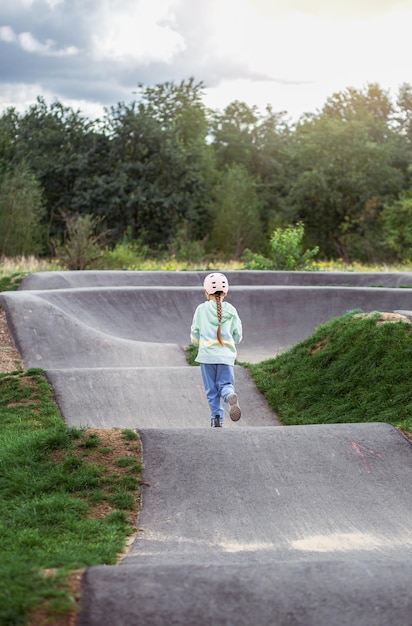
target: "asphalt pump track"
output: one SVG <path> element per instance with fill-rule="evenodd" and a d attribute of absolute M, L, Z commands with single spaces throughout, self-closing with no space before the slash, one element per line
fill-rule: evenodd
<path fill-rule="evenodd" d="M 17 292 L 0 294 L 11 331 L 26 367 L 42 367 L 51 383 L 63 417 L 69 426 L 134 428 L 139 432 L 143 444 L 144 482 L 138 536 L 120 565 L 92 567 L 84 571 L 79 626 L 225 625 L 378 626 L 412 626 L 412 532 L 410 528 L 412 492 L 412 445 L 394 428 L 382 423 L 282 427 L 243 367 L 235 366 L 236 384 L 242 408 L 242 419 L 235 424 L 226 416 L 224 429 L 211 429 L 199 369 L 187 365 L 184 347 L 188 345 L 190 325 L 195 306 L 202 300 L 203 272 L 54 272 L 29 275 Z M 245 338 L 239 348 L 239 360 L 256 363 L 279 354 L 312 333 L 317 326 L 350 310 L 411 312 L 412 308 L 412 274 L 269 272 L 227 272 L 231 286 L 228 299 L 236 306 L 243 321 Z"/>

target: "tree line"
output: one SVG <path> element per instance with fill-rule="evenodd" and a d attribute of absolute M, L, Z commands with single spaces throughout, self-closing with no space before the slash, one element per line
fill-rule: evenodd
<path fill-rule="evenodd" d="M 318 249 L 319 258 L 369 262 L 405 261 L 411 258 L 412 226 L 412 86 L 404 83 L 394 101 L 378 84 L 370 84 L 361 90 L 349 88 L 329 96 L 322 109 L 291 123 L 286 112 L 275 112 L 269 105 L 264 111 L 236 100 L 221 111 L 207 109 L 203 102 L 204 84 L 191 78 L 178 84 L 168 82 L 151 87 L 140 85 L 131 103 L 119 103 L 106 110 L 103 118 L 93 120 L 57 101 L 49 105 L 40 97 L 24 114 L 11 107 L 0 116 L 0 255 L 35 254 L 49 256 L 61 243 L 77 217 L 91 220 L 98 231 L 95 238 L 104 238 L 108 247 L 131 241 L 155 254 L 179 250 L 194 250 L 228 259 L 240 259 L 248 251 L 264 255 L 270 250 L 273 232 L 292 224 L 304 224 L 304 246 Z"/>

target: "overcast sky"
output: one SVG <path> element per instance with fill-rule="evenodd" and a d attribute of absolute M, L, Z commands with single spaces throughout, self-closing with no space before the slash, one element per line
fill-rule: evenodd
<path fill-rule="evenodd" d="M 0 0 L 0 112 L 10 105 L 23 112 L 41 94 L 49 103 L 57 99 L 93 118 L 101 115 L 103 108 L 122 102 L 131 102 L 138 84 L 151 85 L 168 81 L 179 82 L 192 76 L 206 85 L 205 105 L 220 110 L 236 99 L 262 108 L 268 103 L 277 111 L 287 111 L 294 120 L 304 112 L 316 112 L 332 94 L 348 87 L 364 88 L 368 83 L 377 82 L 395 98 L 400 85 L 412 82 L 411 46 L 412 0 Z"/>

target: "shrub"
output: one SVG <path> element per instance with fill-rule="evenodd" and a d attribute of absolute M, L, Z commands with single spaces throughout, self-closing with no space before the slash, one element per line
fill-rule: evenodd
<path fill-rule="evenodd" d="M 311 250 L 302 251 L 302 240 L 304 236 L 304 223 L 298 222 L 297 224 L 275 229 L 272 234 L 270 240 L 270 259 L 246 249 L 242 259 L 246 269 L 259 270 L 271 270 L 285 271 L 317 269 L 310 261 L 317 255 L 319 249 L 317 246 Z"/>
<path fill-rule="evenodd" d="M 96 233 L 98 226 L 103 218 L 94 216 L 87 214 L 83 216 L 78 214 L 72 215 L 62 212 L 66 227 L 63 243 L 53 242 L 55 249 L 55 256 L 66 266 L 68 270 L 84 270 L 93 266 L 102 254 L 102 244 L 109 231 Z"/>

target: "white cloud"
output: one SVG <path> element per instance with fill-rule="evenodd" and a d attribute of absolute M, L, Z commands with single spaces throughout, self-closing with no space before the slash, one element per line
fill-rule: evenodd
<path fill-rule="evenodd" d="M 21 48 L 27 52 L 40 54 L 46 56 L 54 56 L 58 57 L 67 56 L 72 56 L 77 54 L 78 50 L 75 46 L 71 46 L 60 49 L 56 48 L 56 43 L 51 39 L 47 39 L 44 44 L 40 42 L 33 37 L 31 33 L 27 32 L 23 32 L 18 35 L 18 40 L 21 46 Z"/>
<path fill-rule="evenodd" d="M 214 52 L 225 58 L 233 58 L 251 70 L 273 80 L 252 82 L 240 81 L 229 83 L 223 79 L 219 89 L 228 96 L 230 92 L 230 84 L 234 94 L 245 93 L 245 100 L 258 96 L 261 105 L 266 91 L 266 101 L 275 104 L 279 101 L 287 103 L 295 99 L 293 109 L 301 107 L 302 111 L 315 110 L 309 106 L 317 101 L 315 108 L 319 108 L 331 94 L 350 86 L 361 88 L 371 82 L 378 82 L 385 89 L 397 86 L 409 79 L 410 39 L 409 32 L 412 19 L 412 10 L 398 8 L 382 15 L 376 15 L 368 20 L 343 18 L 330 15 L 316 16 L 301 12 L 276 17 L 268 14 L 262 20 L 262 14 L 257 11 L 256 0 L 237 0 L 239 10 L 236 15 L 232 15 L 227 4 L 221 3 L 215 15 L 214 30 Z M 292 0 L 292 6 L 299 6 L 299 0 Z M 381 1 L 382 8 L 389 4 Z M 405 4 L 412 5 L 412 0 L 408 0 Z"/>
<path fill-rule="evenodd" d="M 83 110 L 90 97 L 92 109 L 99 100 L 109 106 L 117 101 L 132 98 L 136 85 L 179 80 L 193 76 L 207 85 L 207 104 L 213 108 L 223 108 L 236 99 L 262 107 L 269 103 L 275 111 L 285 110 L 296 119 L 302 112 L 316 112 L 334 92 L 351 87 L 360 89 L 373 81 L 395 94 L 402 83 L 410 80 L 410 25 L 412 21 L 412 0 L 281 0 L 92 0 L 73 2 L 57 0 L 10 0 L 10 7 L 1 7 L 0 45 L 7 61 L 1 68 L 4 83 L 41 81 L 42 85 L 33 85 L 38 94 L 44 94 L 44 90 L 55 90 L 57 98 L 75 103 L 77 96 Z M 64 72 L 50 72 L 50 59 L 56 68 L 56 58 L 64 60 Z M 21 49 L 28 53 L 22 61 Z"/>
<path fill-rule="evenodd" d="M 353 17 L 368 18 L 388 12 L 396 8 L 411 7 L 412 3 L 411 0 L 344 0 L 309 0 L 278 0 L 274 3 L 273 0 L 247 0 L 254 10 L 264 16 L 276 16 L 300 12 L 316 16 Z"/>
<path fill-rule="evenodd" d="M 0 29 L 0 40 L 5 42 L 8 43 L 12 43 L 16 41 L 17 41 L 17 37 L 13 30 L 10 26 L 1 26 Z"/>
<path fill-rule="evenodd" d="M 287 112 L 286 118 L 295 121 L 305 112 L 313 113 L 321 109 L 327 99 L 332 93 L 329 84 L 289 84 L 272 81 L 224 80 L 217 87 L 205 89 L 205 105 L 212 109 L 222 110 L 231 102 L 238 100 L 246 103 L 249 107 L 256 106 L 262 111 L 270 103 L 274 112 Z"/>
<path fill-rule="evenodd" d="M 74 46 L 70 46 L 60 49 L 56 47 L 56 42 L 51 39 L 47 39 L 44 43 L 39 42 L 30 32 L 24 32 L 16 34 L 10 26 L 2 26 L 0 29 L 0 40 L 9 43 L 18 43 L 23 50 L 27 52 L 47 56 L 61 57 L 66 56 L 72 56 L 78 54 L 79 50 Z"/>
<path fill-rule="evenodd" d="M 3 111 L 8 108 L 15 108 L 19 112 L 25 112 L 29 106 L 34 103 L 39 95 L 51 96 L 51 94 L 47 94 L 39 83 L 0 83 L 0 111 Z"/>
<path fill-rule="evenodd" d="M 66 2 L 66 0 L 13 0 L 13 9 L 17 9 L 21 4 L 24 9 L 30 8 L 34 5 L 41 5 L 43 4 L 53 9 L 57 6 Z"/>
<path fill-rule="evenodd" d="M 47 5 L 51 8 L 53 9 L 57 6 L 61 4 L 64 4 L 65 0 L 46 0 Z"/>
<path fill-rule="evenodd" d="M 99 7 L 92 36 L 93 50 L 94 57 L 98 59 L 108 59 L 129 64 L 138 62 L 145 63 L 160 61 L 170 63 L 177 54 L 185 49 L 185 43 L 182 35 L 173 28 L 174 17 L 171 9 L 172 3 L 165 0 L 142 0 L 138 2 L 129 0 L 118 3 L 114 0 L 105 0 Z"/>
<path fill-rule="evenodd" d="M 0 86 L 0 114 L 9 108 L 14 108 L 20 113 L 26 112 L 30 106 L 36 103 L 38 97 L 41 96 L 49 105 L 59 99 L 65 106 L 73 108 L 73 110 L 80 110 L 82 114 L 90 119 L 102 118 L 104 115 L 104 108 L 102 104 L 90 100 L 80 99 L 61 98 L 58 94 L 53 93 L 49 90 L 45 89 L 38 83 L 29 84 L 25 83 L 2 83 Z"/>
<path fill-rule="evenodd" d="M 24 9 L 29 8 L 37 1 L 35 0 L 14 0 L 13 7 L 13 8 L 18 9 L 20 4 L 21 5 L 22 5 Z"/>

